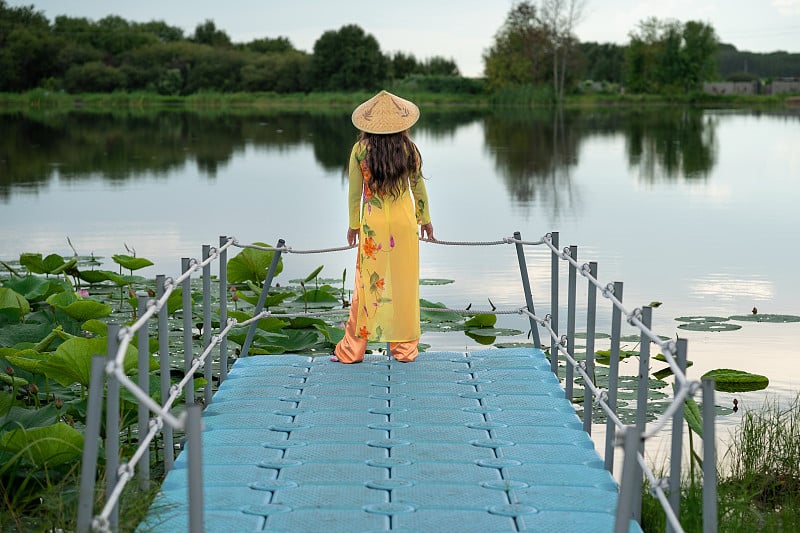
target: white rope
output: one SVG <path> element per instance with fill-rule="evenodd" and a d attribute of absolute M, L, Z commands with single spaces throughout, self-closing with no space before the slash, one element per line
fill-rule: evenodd
<path fill-rule="evenodd" d="M 581 265 L 570 255 L 568 247 L 560 252 L 552 243 L 552 235 L 548 233 L 543 238 L 544 243 L 560 258 L 570 263 L 586 278 L 601 291 L 603 297 L 610 300 L 615 307 L 625 316 L 628 323 L 637 327 L 661 349 L 678 383 L 685 386 L 687 379 L 685 373 L 681 371 L 673 357 L 677 350 L 674 342 L 663 340 L 639 320 L 642 311 L 637 308 L 632 312 L 628 312 L 620 300 L 613 295 L 613 284 L 602 285 L 591 273 L 590 267 L 587 262 Z"/>

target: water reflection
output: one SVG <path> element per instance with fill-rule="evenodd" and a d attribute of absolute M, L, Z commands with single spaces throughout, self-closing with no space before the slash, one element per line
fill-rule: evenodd
<path fill-rule="evenodd" d="M 69 182 L 99 176 L 108 181 L 123 181 L 149 176 L 166 176 L 192 162 L 201 175 L 214 179 L 237 153 L 249 146 L 279 152 L 310 144 L 317 164 L 324 170 L 338 175 L 345 170 L 345 155 L 355 139 L 349 109 L 339 108 L 330 110 L 298 111 L 264 110 L 195 112 L 172 110 L 93 112 L 0 113 L 0 197 L 6 202 L 15 186 L 34 192 L 56 176 Z M 642 181 L 707 178 L 716 160 L 716 130 L 718 118 L 701 110 L 663 108 L 626 111 L 614 110 L 509 110 L 492 111 L 456 108 L 427 109 L 416 128 L 431 137 L 444 140 L 455 136 L 459 127 L 482 121 L 485 147 L 499 176 L 516 203 L 547 202 L 556 211 L 577 201 L 570 174 L 578 164 L 582 141 L 594 136 L 624 137 L 629 164 Z"/>
<path fill-rule="evenodd" d="M 548 204 L 557 212 L 562 204 L 561 198 L 566 198 L 567 207 L 572 207 L 573 190 L 571 186 L 571 170 L 578 162 L 578 148 L 582 134 L 579 124 L 580 112 L 557 110 L 532 110 L 520 113 L 518 109 L 493 113 L 485 119 L 485 145 L 494 160 L 496 172 L 502 179 L 512 197 L 518 202 L 527 203 L 534 201 L 541 204 Z M 584 135 L 591 132 L 583 131 Z"/>
<path fill-rule="evenodd" d="M 681 177 L 689 179 L 704 179 L 708 176 L 716 161 L 716 130 L 718 119 L 710 115 L 705 115 L 702 110 L 690 108 L 664 108 L 656 112 L 639 110 L 630 112 L 625 127 L 625 135 L 630 166 L 638 168 L 638 174 L 641 180 L 651 182 L 665 179 L 671 180 Z"/>

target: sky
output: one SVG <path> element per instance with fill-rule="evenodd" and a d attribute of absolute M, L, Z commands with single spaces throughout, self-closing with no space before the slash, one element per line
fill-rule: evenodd
<path fill-rule="evenodd" d="M 315 41 L 326 31 L 340 29 L 343 25 L 356 24 L 375 37 L 384 53 L 404 52 L 413 54 L 420 61 L 436 56 L 454 60 L 463 76 L 481 76 L 483 71 L 482 54 L 492 45 L 494 37 L 515 2 L 510 0 L 407 0 L 390 2 L 385 0 L 132 0 L 48 0 L 32 1 L 6 0 L 9 6 L 32 6 L 52 20 L 60 14 L 97 20 L 109 15 L 117 15 L 130 21 L 145 22 L 157 19 L 181 28 L 190 36 L 198 24 L 210 19 L 235 42 L 246 42 L 260 38 L 287 37 L 297 49 L 312 52 Z M 800 0 L 585 0 L 585 8 L 575 32 L 580 40 L 626 44 L 630 33 L 645 18 L 673 19 L 682 22 L 695 20 L 711 24 L 722 42 L 733 44 L 740 50 L 759 52 L 783 51 L 800 53 Z"/>

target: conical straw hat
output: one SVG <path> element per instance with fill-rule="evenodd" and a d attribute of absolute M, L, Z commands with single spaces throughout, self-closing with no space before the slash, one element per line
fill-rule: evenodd
<path fill-rule="evenodd" d="M 379 134 L 391 134 L 407 130 L 416 123 L 419 118 L 420 113 L 418 108 L 414 103 L 383 90 L 376 95 L 358 106 L 352 114 L 352 123 L 360 130 L 368 133 Z"/>

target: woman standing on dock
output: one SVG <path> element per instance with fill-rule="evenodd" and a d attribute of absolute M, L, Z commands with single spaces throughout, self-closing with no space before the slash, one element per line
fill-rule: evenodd
<path fill-rule="evenodd" d="M 368 341 L 389 342 L 392 356 L 400 362 L 411 362 L 417 357 L 420 334 L 419 291 L 419 247 L 417 227 L 422 238 L 434 239 L 419 150 L 408 135 L 408 129 L 419 119 L 419 109 L 414 103 L 382 90 L 375 96 L 358 106 L 352 114 L 352 122 L 361 132 L 350 154 L 349 167 L 349 226 L 346 240 L 352 246 L 358 243 L 355 286 L 344 337 L 335 347 L 333 361 L 355 363 L 363 361 Z"/>

